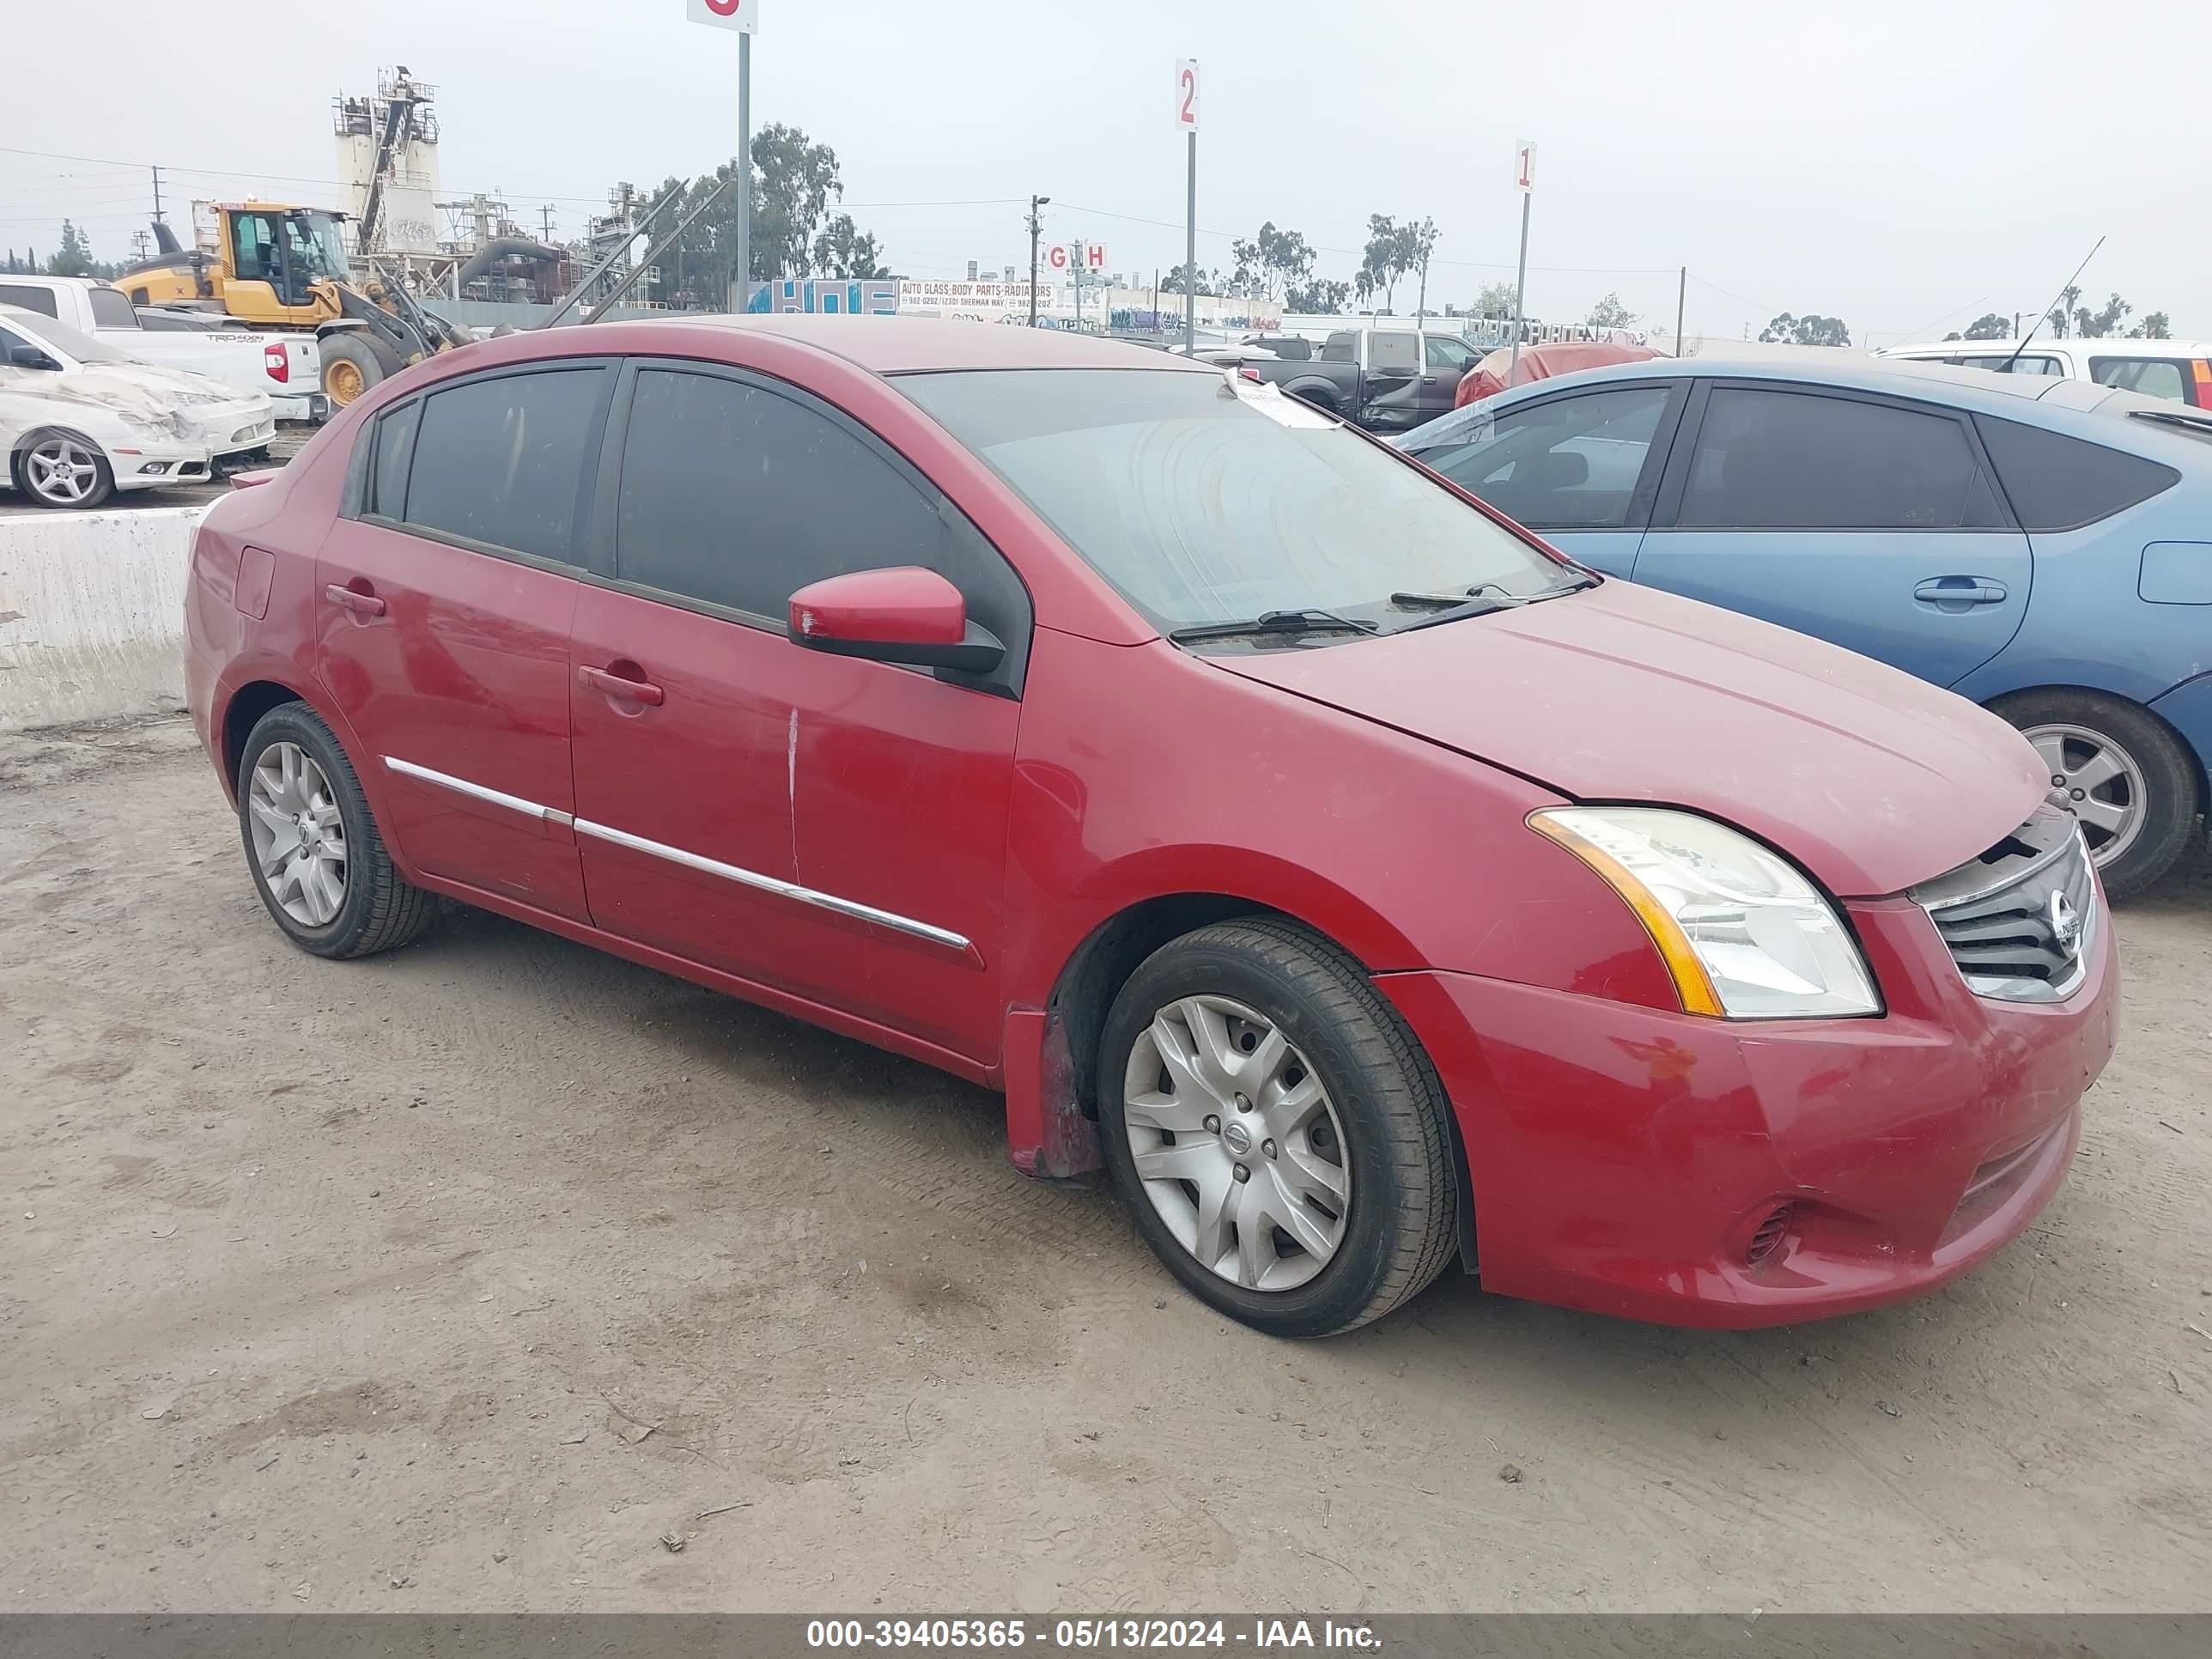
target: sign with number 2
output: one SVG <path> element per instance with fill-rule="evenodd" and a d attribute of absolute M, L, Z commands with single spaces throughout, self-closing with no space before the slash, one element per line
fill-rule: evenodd
<path fill-rule="evenodd" d="M 1176 125 L 1178 129 L 1195 132 L 1199 126 L 1199 76 L 1197 61 L 1191 59 L 1176 60 Z"/>

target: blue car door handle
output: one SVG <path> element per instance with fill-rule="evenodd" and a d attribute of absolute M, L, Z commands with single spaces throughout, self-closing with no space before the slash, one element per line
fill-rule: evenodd
<path fill-rule="evenodd" d="M 1953 575 L 1922 580 L 1914 589 L 1915 599 L 1948 611 L 1961 612 L 1975 606 L 2003 603 L 2008 595 L 2005 585 L 1988 578 L 1961 575 Z"/>

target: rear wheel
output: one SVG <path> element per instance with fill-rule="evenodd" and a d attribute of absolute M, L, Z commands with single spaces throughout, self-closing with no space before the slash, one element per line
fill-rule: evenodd
<path fill-rule="evenodd" d="M 16 488 L 40 507 L 89 509 L 101 506 L 115 491 L 112 466 L 96 445 L 71 433 L 51 432 L 35 433 L 15 449 L 12 477 Z"/>
<path fill-rule="evenodd" d="M 1270 918 L 1209 926 L 1165 945 L 1138 968 L 1116 997 L 1102 1042 L 1097 1083 L 1102 1143 L 1116 1184 L 1141 1236 L 1187 1288 L 1216 1308 L 1271 1334 L 1309 1338 L 1346 1330 L 1389 1313 L 1435 1279 L 1455 1246 L 1458 1190 L 1441 1089 L 1412 1037 L 1357 963 L 1310 930 Z"/>
<path fill-rule="evenodd" d="M 1993 704 L 1995 710 L 2020 729 L 2043 758 L 2053 791 L 2063 793 L 2082 827 L 2085 840 L 2109 896 L 2117 900 L 2137 893 L 2163 876 L 2180 857 L 2194 831 L 2198 804 L 2196 773 L 2180 741 L 2157 715 L 2124 700 L 2089 691 L 2051 690 L 2026 693 Z"/>
<path fill-rule="evenodd" d="M 405 945 L 418 936 L 434 915 L 433 896 L 407 883 L 392 864 L 354 769 L 330 729 L 306 704 L 294 702 L 272 709 L 256 724 L 245 744 L 238 784 L 242 837 L 254 884 L 272 918 L 292 942 L 311 954 L 334 958 L 360 957 Z"/>

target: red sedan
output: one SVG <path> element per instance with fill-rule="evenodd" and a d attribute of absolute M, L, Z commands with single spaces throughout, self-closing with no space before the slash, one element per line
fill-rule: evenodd
<path fill-rule="evenodd" d="M 2060 1184 L 2116 1028 L 2114 949 L 2094 872 L 2033 749 L 1994 715 L 1888 668 L 1765 624 L 1583 571 L 1394 451 L 1274 392 L 1204 367 L 1078 336 L 913 319 L 769 318 L 595 325 L 472 344 L 386 382 L 331 422 L 285 471 L 219 502 L 197 538 L 188 599 L 189 702 L 270 916 L 305 951 L 355 958 L 415 939 L 443 898 L 484 907 L 1001 1089 L 1014 1162 L 1037 1175 L 1106 1165 L 1147 1243 L 1194 1293 L 1267 1332 L 1341 1332 L 1396 1308 L 1457 1258 L 1492 1291 L 1654 1320 L 1739 1327 L 1863 1309 L 1941 1284 L 2015 1237 Z"/>

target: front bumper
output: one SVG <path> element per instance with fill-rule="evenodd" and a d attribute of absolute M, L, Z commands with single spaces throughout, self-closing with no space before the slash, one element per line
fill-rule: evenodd
<path fill-rule="evenodd" d="M 1747 1024 L 1668 1013 L 1489 979 L 1426 970 L 1377 980 L 1426 1046 L 1452 1102 L 1469 1155 L 1480 1273 L 1486 1287 L 1509 1295 L 1642 1320 L 1719 1328 L 1778 1324 L 1869 1309 L 1932 1289 L 1986 1258 L 2022 1231 L 2060 1185 L 2080 1136 L 2080 1099 L 2109 1060 L 2118 1030 L 2118 976 L 2108 915 L 2094 930 L 2081 986 L 2063 1003 L 2000 1003 L 1970 993 L 1921 907 L 1900 897 L 1848 907 L 1889 1006 L 1881 1018 Z M 1754 1266 L 1747 1261 L 1760 1224 L 1787 1205 L 1782 1245 Z"/>
<path fill-rule="evenodd" d="M 212 458 L 206 444 L 199 442 L 155 441 L 143 438 L 128 452 L 111 447 L 106 453 L 118 491 L 207 482 L 212 476 Z"/>

